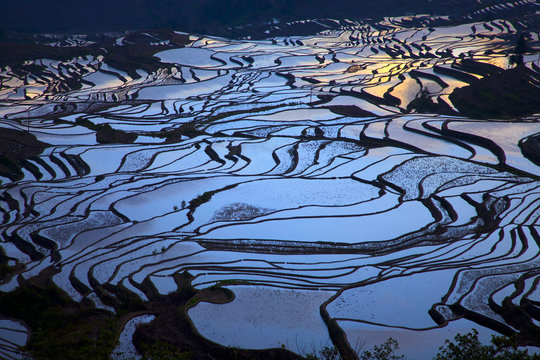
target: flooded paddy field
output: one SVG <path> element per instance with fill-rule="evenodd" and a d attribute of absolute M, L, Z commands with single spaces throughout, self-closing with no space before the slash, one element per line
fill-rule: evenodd
<path fill-rule="evenodd" d="M 145 342 L 154 327 L 189 339 L 176 340 L 196 353 L 206 346 L 215 358 L 228 358 L 227 349 L 275 349 L 276 353 L 240 353 L 247 358 L 296 358 L 335 345 L 342 354 L 379 344 L 392 336 L 408 359 L 431 359 L 445 340 L 475 328 L 484 342 L 492 335 L 516 336 L 521 346 L 539 346 L 540 311 L 540 129 L 538 101 L 540 97 L 539 37 L 530 24 L 539 4 L 521 0 L 485 8 L 493 20 L 480 20 L 482 12 L 459 20 L 424 15 L 389 18 L 376 22 L 325 20 L 329 29 L 311 36 L 274 37 L 263 40 L 231 39 L 174 32 L 153 32 L 125 35 L 111 39 L 106 55 L 98 54 L 92 41 L 71 43 L 51 38 L 48 47 L 90 49 L 67 59 L 29 58 L 24 63 L 0 67 L 0 265 L 0 290 L 5 298 L 26 286 L 57 286 L 72 305 L 116 320 L 113 358 L 139 358 L 137 343 Z M 10 315 L 0 322 L 0 358 L 20 359 L 32 326 Z M 182 307 L 177 323 L 171 326 L 170 303 Z M 516 60 L 516 41 L 528 43 L 521 62 Z M 521 22 L 504 14 L 520 10 Z M 484 83 L 498 77 L 499 88 Z M 485 115 L 475 117 L 475 102 Z M 132 63 L 119 62 L 127 52 Z"/>

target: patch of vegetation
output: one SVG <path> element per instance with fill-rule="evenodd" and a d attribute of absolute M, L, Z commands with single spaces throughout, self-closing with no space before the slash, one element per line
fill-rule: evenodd
<path fill-rule="evenodd" d="M 88 359 L 89 354 L 93 354 L 91 358 L 107 360 L 114 347 L 114 343 L 119 330 L 115 315 L 86 304 L 86 305 L 75 302 L 49 279 L 40 279 L 40 281 L 29 281 L 10 293 L 0 293 L 0 314 L 22 320 L 32 331 L 30 342 L 26 348 L 34 359 L 41 360 L 69 360 Z"/>
<path fill-rule="evenodd" d="M 38 155 L 48 146 L 48 144 L 38 141 L 35 136 L 28 132 L 5 128 L 0 131 L 0 175 L 7 177 L 14 181 L 21 179 L 24 176 L 21 170 L 22 164 L 25 160 Z"/>
<path fill-rule="evenodd" d="M 199 195 L 195 198 L 189 202 L 189 208 L 193 210 L 194 209 L 205 203 L 207 203 L 211 199 L 214 194 L 214 192 L 203 192 L 205 193 Z"/>
<path fill-rule="evenodd" d="M 165 143 L 175 143 L 181 141 L 182 134 L 189 137 L 194 137 L 204 133 L 198 130 L 195 126 L 195 122 L 187 122 L 176 128 L 171 130 L 166 130 L 156 133 L 149 133 L 146 135 L 165 139 Z"/>
<path fill-rule="evenodd" d="M 522 33 L 519 37 L 516 43 L 516 45 L 514 49 L 514 53 L 510 56 L 510 63 L 515 65 L 520 66 L 524 65 L 523 60 L 523 55 L 529 50 L 528 47 L 527 42 L 526 35 Z"/>
<path fill-rule="evenodd" d="M 11 266 L 7 264 L 0 264 L 0 281 L 2 281 L 6 279 L 16 271 L 18 271 L 17 270 L 16 266 Z"/>
<path fill-rule="evenodd" d="M 334 347 L 326 346 L 318 352 L 318 356 L 314 354 L 307 354 L 305 358 L 307 360 L 339 360 L 340 358 L 338 350 Z"/>
<path fill-rule="evenodd" d="M 472 329 L 472 331 L 464 335 L 458 334 L 454 337 L 454 341 L 446 340 L 445 345 L 439 348 L 439 352 L 432 360 L 540 360 L 540 355 L 536 354 L 528 354 L 528 350 L 522 350 L 518 349 L 518 343 L 514 337 L 492 336 L 491 344 L 483 345 L 478 338 L 478 333 L 476 329 Z M 399 348 L 398 342 L 394 338 L 390 338 L 385 342 L 378 346 L 374 346 L 373 350 L 367 350 L 362 352 L 359 356 L 359 360 L 398 360 L 405 359 L 405 357 L 396 353 Z M 335 347 L 324 347 L 317 355 L 313 354 L 306 355 L 305 360 L 343 360 Z"/>
<path fill-rule="evenodd" d="M 137 139 L 138 135 L 133 133 L 129 133 L 122 130 L 114 129 L 108 124 L 95 124 L 89 120 L 80 118 L 76 120 L 76 124 L 88 128 L 88 129 L 96 131 L 96 138 L 97 142 L 102 143 L 121 143 L 126 144 L 133 143 Z"/>
<path fill-rule="evenodd" d="M 529 115 L 540 112 L 540 88 L 532 84 L 536 83 L 538 86 L 538 79 L 540 74 L 524 66 L 519 66 L 512 69 L 502 71 L 498 74 L 494 74 L 475 81 L 468 86 L 455 89 L 450 96 L 453 105 L 464 115 L 473 118 L 478 118 L 482 119 L 489 118 L 512 118 Z"/>
<path fill-rule="evenodd" d="M 96 140 L 100 143 L 121 143 L 126 144 L 133 143 L 137 139 L 138 135 L 133 133 L 129 133 L 122 130 L 114 129 L 108 124 L 100 125 L 96 133 Z"/>
<path fill-rule="evenodd" d="M 510 338 L 499 336 L 493 336 L 489 345 L 484 345 L 479 341 L 477 329 L 473 329 L 472 332 L 463 335 L 457 334 L 454 339 L 454 342 L 446 339 L 445 346 L 441 347 L 439 352 L 434 360 L 460 360 L 464 359 L 471 360 L 540 360 L 540 355 L 534 354 L 530 355 L 527 350 L 519 350 L 515 338 Z"/>
<path fill-rule="evenodd" d="M 388 340 L 379 346 L 376 345 L 372 350 L 367 350 L 360 353 L 358 358 L 361 360 L 401 360 L 406 358 L 402 355 L 396 354 L 396 352 L 399 348 L 398 343 L 395 339 L 389 338 Z M 318 352 L 318 355 L 314 354 L 307 354 L 305 358 L 307 360 L 340 360 L 344 359 L 340 355 L 338 349 L 332 346 L 326 346 Z"/>
<path fill-rule="evenodd" d="M 166 342 L 159 341 L 150 345 L 146 344 L 140 345 L 143 353 L 143 360 L 191 360 L 193 357 L 193 352 L 178 352 L 176 347 Z"/>
<path fill-rule="evenodd" d="M 427 91 L 423 90 L 418 95 L 418 96 L 407 105 L 407 111 L 409 112 L 414 111 L 418 113 L 446 114 L 455 114 L 449 106 L 445 103 L 434 102 Z"/>
<path fill-rule="evenodd" d="M 0 157 L 0 175 L 8 177 L 12 180 L 22 179 L 23 175 L 21 168 L 18 162 L 14 161 L 9 155 L 3 154 Z"/>
<path fill-rule="evenodd" d="M 362 353 L 360 357 L 361 360 L 399 360 L 404 359 L 404 355 L 399 355 L 395 353 L 399 348 L 398 342 L 394 338 L 389 338 L 387 341 L 379 346 L 375 346 L 371 352 L 367 350 Z"/>
<path fill-rule="evenodd" d="M 94 288 L 104 303 L 114 308 L 118 319 L 119 318 L 127 314 L 147 310 L 147 304 L 136 294 L 122 286 L 116 286 L 109 284 L 104 284 L 102 288 L 98 287 Z M 110 295 L 111 293 L 114 297 Z"/>

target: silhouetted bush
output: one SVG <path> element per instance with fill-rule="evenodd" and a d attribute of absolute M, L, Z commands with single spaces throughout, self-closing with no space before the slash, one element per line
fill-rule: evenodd
<path fill-rule="evenodd" d="M 477 329 L 473 329 L 472 331 L 464 335 L 458 334 L 455 336 L 454 341 L 446 340 L 445 345 L 440 348 L 440 352 L 436 356 L 435 360 L 460 360 L 464 359 L 471 360 L 539 360 L 540 356 L 534 354 L 530 355 L 527 350 L 521 350 L 517 349 L 517 344 L 516 339 L 499 336 L 493 336 L 490 345 L 484 345 L 479 341 Z"/>

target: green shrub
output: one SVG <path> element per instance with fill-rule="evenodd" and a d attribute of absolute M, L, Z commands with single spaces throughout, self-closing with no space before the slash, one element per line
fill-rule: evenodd
<path fill-rule="evenodd" d="M 192 209 L 194 209 L 203 204 L 207 202 L 212 198 L 213 194 L 212 192 L 206 192 L 204 193 L 199 195 L 194 199 L 190 201 L 190 205 L 188 206 Z"/>
<path fill-rule="evenodd" d="M 95 360 L 107 360 L 114 347 L 114 341 L 119 330 L 115 320 L 115 316 L 102 310 L 92 308 L 88 309 L 81 307 L 79 303 L 74 302 L 70 297 L 54 284 L 39 286 L 25 284 L 9 293 L 0 293 L 0 314 L 22 320 L 33 331 L 26 349 L 35 360 L 70 360 L 87 359 L 90 353 Z"/>
<path fill-rule="evenodd" d="M 15 267 L 10 266 L 7 264 L 0 264 L 0 280 L 2 280 L 7 277 L 13 272 L 15 271 Z"/>
<path fill-rule="evenodd" d="M 404 359 L 404 356 L 396 354 L 395 351 L 399 349 L 398 341 L 390 337 L 387 341 L 379 346 L 374 346 L 373 351 L 364 351 L 360 356 L 360 360 L 397 360 Z"/>
<path fill-rule="evenodd" d="M 439 349 L 440 351 L 434 360 L 526 360 L 540 360 L 540 356 L 535 354 L 529 355 L 527 350 L 517 350 L 517 343 L 514 338 L 510 338 L 499 336 L 493 336 L 490 345 L 484 345 L 479 341 L 477 329 L 473 329 L 472 331 L 464 335 L 458 334 L 455 336 L 454 341 L 446 340 L 445 345 Z"/>
<path fill-rule="evenodd" d="M 179 352 L 177 348 L 169 343 L 157 341 L 151 345 L 143 344 L 142 346 L 144 354 L 143 356 L 143 360 L 150 360 L 148 359 L 157 360 L 190 360 L 193 356 L 193 352 Z"/>

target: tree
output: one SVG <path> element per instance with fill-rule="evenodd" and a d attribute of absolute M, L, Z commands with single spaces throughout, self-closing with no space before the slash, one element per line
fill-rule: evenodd
<path fill-rule="evenodd" d="M 387 341 L 379 346 L 374 346 L 373 351 L 364 351 L 360 356 L 360 360 L 399 360 L 404 359 L 404 355 L 398 355 L 394 352 L 399 349 L 398 343 L 394 338 L 389 338 Z"/>
<path fill-rule="evenodd" d="M 445 345 L 439 349 L 441 351 L 436 356 L 435 360 L 540 360 L 540 356 L 536 354 L 529 355 L 527 350 L 518 350 L 516 341 L 512 338 L 508 338 L 500 336 L 492 336 L 491 345 L 482 345 L 478 338 L 478 333 L 475 328 L 471 332 L 464 335 L 458 334 L 455 336 L 454 341 L 446 340 Z"/>
<path fill-rule="evenodd" d="M 518 39 L 516 43 L 516 45 L 514 49 L 514 53 L 510 56 L 510 63 L 518 66 L 522 66 L 524 64 L 523 59 L 523 54 L 527 53 L 528 48 L 525 34 L 522 33 Z"/>

